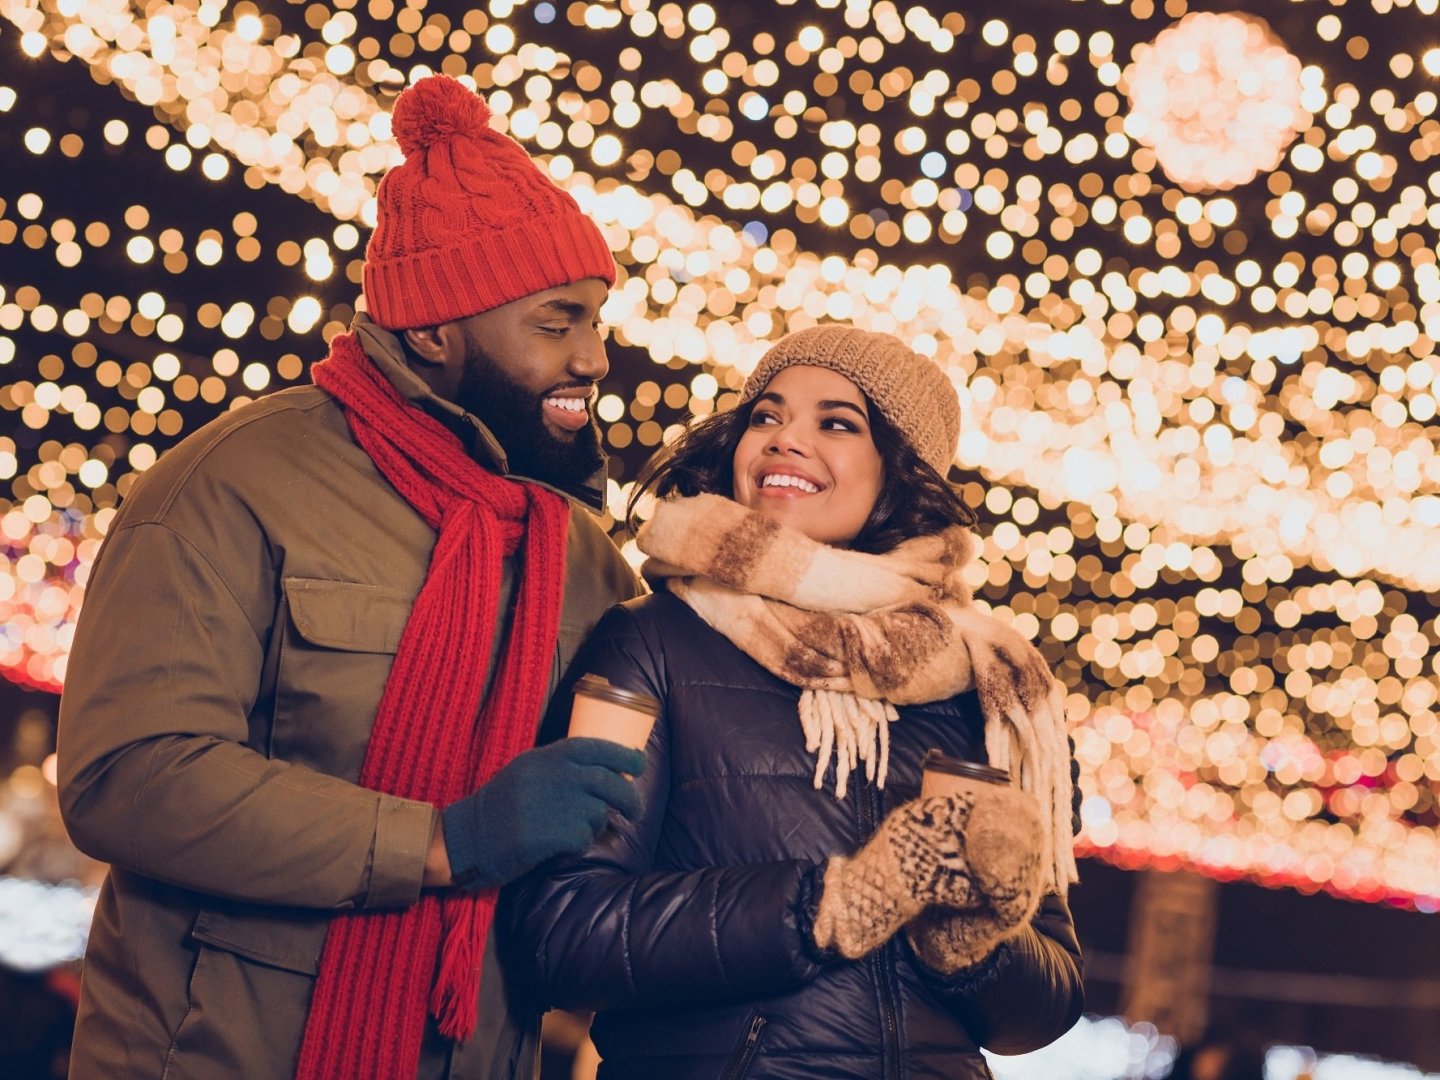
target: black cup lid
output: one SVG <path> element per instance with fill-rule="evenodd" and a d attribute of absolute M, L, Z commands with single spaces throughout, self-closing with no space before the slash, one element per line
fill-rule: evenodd
<path fill-rule="evenodd" d="M 930 749 L 925 755 L 922 761 L 923 770 L 970 778 L 997 784 L 1007 784 L 1011 781 L 1008 771 L 985 764 L 965 760 L 946 755 L 937 749 Z"/>
<path fill-rule="evenodd" d="M 615 686 L 602 676 L 594 674 L 586 674 L 575 682 L 574 693 L 605 701 L 658 717 L 662 709 L 661 702 L 653 696 Z"/>

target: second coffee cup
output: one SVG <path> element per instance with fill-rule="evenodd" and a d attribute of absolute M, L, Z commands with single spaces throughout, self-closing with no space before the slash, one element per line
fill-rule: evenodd
<path fill-rule="evenodd" d="M 637 750 L 644 749 L 655 721 L 661 710 L 661 703 L 655 697 L 612 685 L 602 676 L 587 674 L 578 679 L 574 688 L 574 700 L 568 736 L 606 739 Z"/>
<path fill-rule="evenodd" d="M 976 781 L 1007 786 L 1010 782 L 1009 772 L 1002 769 L 945 755 L 936 748 L 927 752 L 922 760 L 922 778 L 921 797 L 929 797 L 950 794 L 971 785 Z"/>

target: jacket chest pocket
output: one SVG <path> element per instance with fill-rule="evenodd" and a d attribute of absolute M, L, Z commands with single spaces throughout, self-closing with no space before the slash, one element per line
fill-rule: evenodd
<path fill-rule="evenodd" d="M 414 598 L 400 591 L 354 582 L 288 577 L 283 582 L 286 616 L 283 624 L 277 665 L 274 714 L 268 750 L 269 755 L 309 767 L 354 781 L 359 775 L 375 716 Z"/>

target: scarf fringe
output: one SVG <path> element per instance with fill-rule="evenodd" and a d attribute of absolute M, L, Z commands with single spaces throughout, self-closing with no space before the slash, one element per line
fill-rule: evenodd
<path fill-rule="evenodd" d="M 1022 789 L 1036 796 L 1041 805 L 1047 884 L 1064 895 L 1079 875 L 1073 851 L 1071 799 L 1072 795 L 1063 690 L 1056 683 L 1044 702 L 1027 711 L 1018 699 L 1008 705 L 1000 716 L 987 714 L 985 732 L 987 759 L 991 765 L 1007 770 Z"/>
<path fill-rule="evenodd" d="M 816 790 L 822 789 L 824 776 L 833 759 L 836 766 L 835 798 L 843 799 L 847 792 L 849 775 L 861 762 L 865 766 L 865 778 L 883 790 L 888 773 L 889 755 L 889 723 L 898 719 L 898 712 L 890 702 L 859 697 L 852 693 L 820 689 L 805 689 L 799 703 L 799 715 L 806 738 L 806 749 L 817 754 L 813 785 Z"/>
<path fill-rule="evenodd" d="M 475 1003 L 479 995 L 482 959 L 482 934 L 478 932 L 476 904 L 457 905 L 442 907 L 443 931 L 439 963 L 439 974 L 430 995 L 429 1006 L 431 1015 L 435 1017 L 441 1034 L 453 1040 L 461 1040 L 470 1034 L 475 1024 Z"/>

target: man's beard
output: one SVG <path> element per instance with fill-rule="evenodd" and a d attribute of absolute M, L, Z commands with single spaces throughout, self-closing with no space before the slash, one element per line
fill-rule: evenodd
<path fill-rule="evenodd" d="M 587 425 L 566 439 L 554 434 L 544 422 L 542 398 L 560 388 L 588 385 L 581 381 L 563 382 L 538 395 L 514 382 L 481 347 L 469 341 L 456 403 L 480 420 L 495 437 L 507 456 L 509 472 L 564 488 L 584 481 L 604 465 L 606 459 L 601 449 L 599 431 L 592 415 Z"/>

